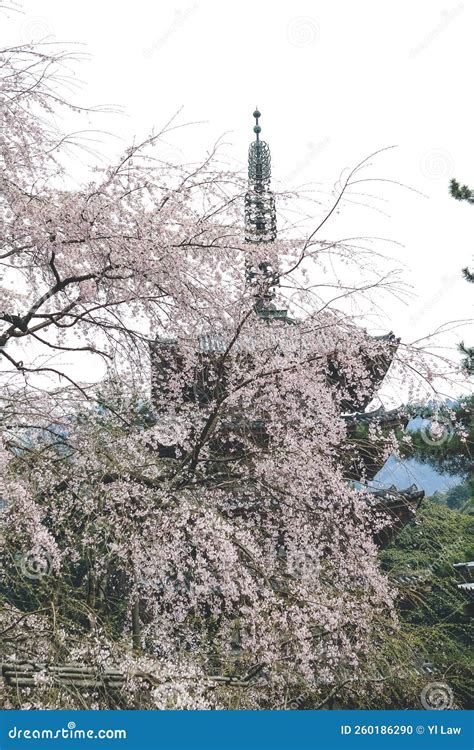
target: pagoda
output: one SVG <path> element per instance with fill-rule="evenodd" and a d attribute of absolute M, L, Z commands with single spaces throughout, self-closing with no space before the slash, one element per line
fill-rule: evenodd
<path fill-rule="evenodd" d="M 342 368 L 334 358 L 328 357 L 326 372 L 329 387 L 345 395 L 340 401 L 341 415 L 346 425 L 346 440 L 341 449 L 340 459 L 348 482 L 362 483 L 367 492 L 368 501 L 378 510 L 386 511 L 390 519 L 374 538 L 381 547 L 387 545 L 395 533 L 414 519 L 425 493 L 414 485 L 400 492 L 396 487 L 370 489 L 370 484 L 385 462 L 386 442 L 383 436 L 387 431 L 405 428 L 409 418 L 397 410 L 386 412 L 382 409 L 370 412 L 365 411 L 381 386 L 401 341 L 391 332 L 381 337 L 371 337 L 364 332 L 368 340 L 380 342 L 382 352 L 371 357 L 361 351 L 363 364 L 370 376 L 370 388 L 362 397 L 347 380 Z M 255 139 L 250 144 L 248 154 L 248 186 L 244 202 L 245 224 L 245 240 L 249 249 L 245 266 L 246 282 L 252 291 L 256 316 L 271 325 L 276 321 L 289 326 L 297 326 L 298 322 L 290 317 L 286 309 L 277 308 L 274 302 L 279 281 L 278 273 L 270 260 L 261 260 L 263 247 L 272 245 L 277 237 L 276 201 L 271 189 L 271 157 L 269 145 L 261 139 L 260 112 L 257 107 L 253 114 Z M 222 334 L 205 333 L 199 336 L 197 342 L 197 365 L 192 381 L 182 388 L 183 403 L 196 402 L 205 410 L 216 396 L 215 363 L 226 350 L 227 340 Z M 245 446 L 250 441 L 264 451 L 270 443 L 264 420 L 250 420 L 243 414 L 232 413 L 214 438 L 213 452 L 223 455 L 245 456 Z M 164 398 L 170 389 L 170 380 L 184 365 L 177 340 L 158 338 L 150 346 L 152 381 L 151 385 L 152 401 L 157 412 L 161 411 Z M 177 455 L 178 445 L 164 445 L 159 447 L 160 455 L 171 458 Z M 376 442 L 363 436 L 371 424 L 376 424 L 381 436 Z M 259 260 L 255 263 L 252 258 L 252 248 L 259 247 Z M 233 356 L 245 356 L 251 363 L 251 354 L 240 352 Z"/>

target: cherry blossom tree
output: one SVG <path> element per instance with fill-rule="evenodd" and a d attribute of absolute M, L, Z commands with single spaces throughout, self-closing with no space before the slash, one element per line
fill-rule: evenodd
<path fill-rule="evenodd" d="M 396 628 L 392 587 L 377 565 L 375 537 L 388 521 L 372 498 L 348 483 L 345 413 L 366 410 L 395 353 L 397 341 L 370 337 L 341 303 L 398 291 L 398 277 L 380 268 L 382 256 L 357 242 L 321 240 L 321 231 L 359 181 L 361 164 L 339 186 L 332 205 L 301 239 L 290 220 L 271 245 L 246 244 L 242 212 L 246 181 L 223 163 L 217 146 L 197 166 L 174 165 L 160 158 L 160 143 L 174 122 L 125 151 L 115 164 L 95 169 L 89 182 L 78 188 L 68 180 L 81 138 L 56 131 L 53 116 L 61 108 L 80 118 L 82 112 L 60 93 L 70 56 L 54 47 L 25 45 L 1 52 L 2 157 L 0 351 L 2 359 L 2 499 L 1 660 L 45 664 L 80 662 L 99 672 L 106 665 L 118 667 L 127 679 L 119 691 L 71 693 L 57 687 L 47 671 L 37 673 L 35 690 L 21 694 L 22 706 L 288 708 L 295 695 L 311 695 L 312 706 L 321 705 L 337 690 L 373 690 L 381 639 Z M 64 359 L 69 356 L 106 364 L 101 384 L 77 376 Z M 341 263 L 357 281 L 314 282 L 330 263 Z M 255 300 L 272 296 L 272 315 L 266 317 Z M 249 281 L 248 269 L 269 267 L 275 272 Z M 15 691 L 3 686 L 5 705 L 16 705 Z M 280 206 L 296 197 L 281 195 Z"/>

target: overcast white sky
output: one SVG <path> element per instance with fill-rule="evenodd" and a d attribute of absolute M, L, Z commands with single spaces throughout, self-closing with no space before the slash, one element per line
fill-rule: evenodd
<path fill-rule="evenodd" d="M 350 213 L 350 225 L 328 227 L 324 238 L 362 234 L 387 237 L 404 245 L 392 248 L 392 255 L 407 266 L 406 280 L 413 285 L 416 296 L 409 306 L 391 302 L 386 325 L 409 342 L 447 320 L 472 317 L 472 287 L 461 279 L 460 268 L 472 262 L 474 239 L 474 207 L 453 201 L 447 193 L 451 176 L 474 186 L 472 82 L 472 41 L 474 30 L 474 4 L 468 0 L 399 0 L 395 2 L 333 0 L 278 2 L 192 0 L 152 3 L 147 0 L 82 0 L 76 3 L 53 0 L 23 0 L 24 14 L 1 18 L 1 44 L 50 38 L 63 42 L 81 42 L 91 59 L 76 69 L 82 82 L 81 101 L 88 104 L 121 104 L 126 115 L 109 115 L 105 126 L 127 140 L 161 126 L 182 106 L 181 120 L 203 124 L 179 132 L 169 149 L 181 149 L 184 159 L 198 160 L 220 135 L 227 132 L 228 154 L 243 166 L 252 132 L 252 112 L 256 103 L 262 112 L 262 136 L 271 144 L 274 182 L 282 189 L 308 182 L 317 183 L 316 189 L 329 192 L 342 171 L 378 149 L 396 144 L 397 148 L 382 155 L 371 174 L 409 185 L 424 194 L 378 186 L 386 216 L 365 210 Z M 474 340 L 473 328 L 462 333 L 465 340 Z"/>

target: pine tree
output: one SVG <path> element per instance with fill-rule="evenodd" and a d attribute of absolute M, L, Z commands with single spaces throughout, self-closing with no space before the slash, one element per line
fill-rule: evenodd
<path fill-rule="evenodd" d="M 460 201 L 465 201 L 472 204 L 474 203 L 474 190 L 465 185 L 461 185 L 453 178 L 450 183 L 450 192 L 451 196 Z M 463 341 L 459 345 L 460 352 L 464 355 L 463 364 L 464 369 L 470 374 L 474 374 L 474 347 L 465 345 Z M 465 279 L 470 283 L 474 283 L 474 273 L 468 267 L 462 268 L 462 273 Z"/>

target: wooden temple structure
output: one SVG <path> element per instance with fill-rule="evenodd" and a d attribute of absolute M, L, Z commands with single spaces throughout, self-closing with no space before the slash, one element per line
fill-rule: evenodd
<path fill-rule="evenodd" d="M 362 397 L 348 381 L 336 359 L 327 358 L 326 369 L 328 385 L 336 392 L 340 391 L 346 394 L 340 403 L 341 413 L 346 424 L 347 436 L 341 458 L 348 481 L 363 482 L 367 489 L 385 462 L 386 446 L 383 436 L 378 442 L 360 437 L 361 428 L 375 423 L 382 435 L 393 429 L 404 429 L 410 419 L 397 410 L 386 412 L 382 409 L 370 412 L 365 411 L 381 386 L 399 346 L 400 340 L 392 333 L 371 339 L 381 344 L 380 354 L 371 359 L 361 351 L 362 363 L 370 375 L 371 387 Z M 270 147 L 261 138 L 260 113 L 257 108 L 253 114 L 256 121 L 254 128 L 255 139 L 250 145 L 248 155 L 248 190 L 245 196 L 245 239 L 249 246 L 261 246 L 273 243 L 277 236 L 275 199 L 270 188 L 271 170 Z M 183 403 L 194 402 L 206 410 L 226 387 L 225 365 L 220 368 L 219 359 L 226 351 L 228 342 L 222 334 L 207 333 L 200 335 L 196 343 L 197 365 L 192 376 L 182 389 Z M 396 532 L 413 520 L 425 493 L 413 485 L 402 491 L 393 486 L 384 489 L 368 490 L 370 503 L 387 512 L 387 526 L 377 534 L 376 542 L 382 546 L 388 543 Z M 298 322 L 290 317 L 287 310 L 277 308 L 274 303 L 275 291 L 280 281 L 270 262 L 260 262 L 257 266 L 247 259 L 246 268 L 247 283 L 254 288 L 255 311 L 260 319 L 270 325 L 276 320 L 290 326 L 297 326 Z M 213 438 L 215 452 L 225 455 L 243 456 L 249 442 L 262 449 L 268 446 L 269 440 L 264 420 L 249 420 L 242 414 L 232 413 L 227 420 L 228 435 L 224 419 L 222 427 Z M 177 340 L 158 338 L 150 345 L 152 381 L 151 385 L 152 399 L 158 414 L 170 388 L 170 383 L 183 367 L 183 358 Z M 174 457 L 177 446 L 163 445 L 160 450 L 163 457 Z M 239 351 L 234 356 L 243 357 L 251 370 L 253 360 L 249 352 Z M 215 381 L 219 370 L 219 383 Z"/>

